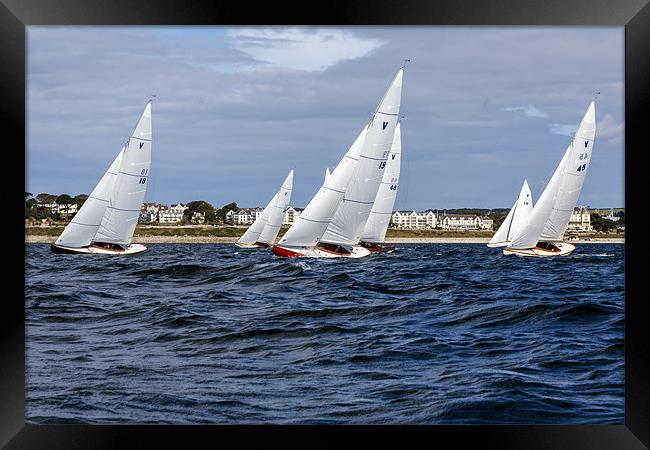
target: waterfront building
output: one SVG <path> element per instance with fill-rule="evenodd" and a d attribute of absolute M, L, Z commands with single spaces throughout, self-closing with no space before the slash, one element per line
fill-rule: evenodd
<path fill-rule="evenodd" d="M 293 207 L 290 206 L 285 212 L 284 218 L 282 224 L 290 226 L 291 225 L 298 219 L 300 215 L 303 210 L 303 208 L 299 208 Z"/>
<path fill-rule="evenodd" d="M 158 219 L 159 223 L 178 223 L 182 221 L 184 212 L 187 208 L 187 206 L 180 204 L 173 204 L 169 209 L 165 210 L 159 210 Z"/>
<path fill-rule="evenodd" d="M 590 232 L 594 230 L 591 224 L 590 219 L 591 214 L 587 208 L 583 206 L 575 207 L 569 221 L 566 231 L 569 232 Z"/>
<path fill-rule="evenodd" d="M 236 211 L 230 210 L 226 215 L 226 221 L 231 220 L 236 225 L 241 225 L 252 224 L 261 214 L 264 208 L 257 207 L 253 208 L 242 208 Z"/>
<path fill-rule="evenodd" d="M 394 211 L 391 218 L 391 227 L 399 229 L 410 229 L 414 230 L 421 229 L 432 229 L 461 230 L 492 230 L 493 226 L 493 220 L 474 215 L 463 215 L 439 214 L 433 210 L 429 209 L 424 211 Z"/>
<path fill-rule="evenodd" d="M 475 230 L 484 229 L 482 223 L 482 218 L 478 216 L 472 215 L 444 215 L 440 223 L 440 228 L 450 230 Z"/>
<path fill-rule="evenodd" d="M 73 203 L 69 204 L 59 204 L 54 201 L 53 202 L 44 204 L 39 204 L 38 206 L 46 208 L 50 210 L 54 214 L 65 215 L 69 216 L 75 214 L 78 210 L 78 205 Z"/>
<path fill-rule="evenodd" d="M 391 218 L 391 223 L 394 228 L 405 229 L 435 229 L 439 221 L 437 215 L 432 209 L 419 212 L 415 211 L 395 211 Z"/>

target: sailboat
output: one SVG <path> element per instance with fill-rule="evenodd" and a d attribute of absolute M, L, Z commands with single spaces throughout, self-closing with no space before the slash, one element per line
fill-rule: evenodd
<path fill-rule="evenodd" d="M 371 119 L 361 132 L 334 170 L 326 176 L 324 183 L 297 220 L 273 249 L 276 255 L 286 257 L 342 257 L 359 258 L 369 255 L 370 251 L 358 244 L 379 188 L 390 150 L 400 108 L 403 73 L 403 65 L 398 71 L 381 100 Z"/>
<path fill-rule="evenodd" d="M 293 184 L 293 170 L 291 170 L 282 184 L 280 189 L 267 205 L 259 216 L 236 243 L 237 247 L 248 248 L 268 248 L 273 244 L 280 230 L 285 212 L 290 203 Z"/>
<path fill-rule="evenodd" d="M 524 180 L 520 193 L 517 199 L 499 228 L 487 245 L 489 247 L 501 247 L 509 245 L 513 236 L 517 233 L 523 223 L 533 209 L 533 201 L 531 192 L 527 180 Z"/>
<path fill-rule="evenodd" d="M 564 234 L 583 185 L 590 164 L 596 130 L 595 103 L 595 97 L 589 105 L 574 136 L 549 182 L 535 205 L 503 251 L 505 255 L 515 254 L 522 256 L 542 257 L 555 256 L 565 256 L 571 254 L 575 249 L 574 245 L 563 241 Z"/>
<path fill-rule="evenodd" d="M 386 233 L 391 219 L 393 207 L 396 199 L 400 173 L 401 151 L 401 124 L 399 121 L 396 127 L 390 152 L 383 177 L 374 202 L 368 219 L 362 232 L 359 244 L 367 249 L 371 252 L 390 252 L 394 251 L 395 247 L 384 243 Z"/>
<path fill-rule="evenodd" d="M 149 101 L 129 139 L 72 220 L 50 248 L 55 253 L 124 255 L 141 253 L 147 250 L 145 245 L 131 243 L 148 182 L 151 159 L 152 132 L 151 115 L 151 101 Z"/>

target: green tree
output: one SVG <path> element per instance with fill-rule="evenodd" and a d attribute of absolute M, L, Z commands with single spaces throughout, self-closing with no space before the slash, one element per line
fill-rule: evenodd
<path fill-rule="evenodd" d="M 226 215 L 228 211 L 232 210 L 236 211 L 240 209 L 239 208 L 236 202 L 233 202 L 223 206 L 219 209 L 216 212 L 216 217 L 224 223 L 226 223 Z"/>
<path fill-rule="evenodd" d="M 57 198 L 57 196 L 52 194 L 44 193 L 39 193 L 35 198 L 39 201 L 37 202 L 46 204 L 51 203 Z"/>
<path fill-rule="evenodd" d="M 618 225 L 617 222 L 607 219 L 596 213 L 592 213 L 590 218 L 591 224 L 595 230 L 604 232 L 608 232 L 616 229 Z"/>
<path fill-rule="evenodd" d="M 88 195 L 84 194 L 80 194 L 72 198 L 72 203 L 77 205 L 79 209 L 83 204 L 84 204 L 88 197 Z"/>
<path fill-rule="evenodd" d="M 66 216 L 68 215 L 70 206 L 73 204 L 73 199 L 67 194 L 62 194 L 57 197 L 56 198 L 55 200 L 58 205 L 62 205 L 65 212 Z"/>
<path fill-rule="evenodd" d="M 493 214 L 489 217 L 493 219 L 493 230 L 496 231 L 501 225 L 505 219 L 507 215 L 508 214 Z"/>
<path fill-rule="evenodd" d="M 191 219 L 195 213 L 203 213 L 205 218 L 206 223 L 213 223 L 216 219 L 216 213 L 214 208 L 211 204 L 207 202 L 202 200 L 192 201 L 187 204 L 187 208 L 183 214 L 183 222 L 187 223 L 191 222 Z"/>

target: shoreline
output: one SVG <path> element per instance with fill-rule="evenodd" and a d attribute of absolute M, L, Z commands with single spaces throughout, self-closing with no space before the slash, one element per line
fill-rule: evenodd
<path fill-rule="evenodd" d="M 133 239 L 134 243 L 150 244 L 159 243 L 176 244 L 234 244 L 238 238 L 234 237 L 194 236 L 140 236 Z M 415 238 L 403 237 L 386 238 L 386 243 L 397 244 L 415 244 L 419 243 L 438 244 L 485 244 L 489 242 L 489 238 L 477 237 L 420 237 Z M 569 242 L 576 244 L 624 244 L 625 238 L 588 238 L 588 240 L 580 239 Z M 31 235 L 25 235 L 25 243 L 44 243 L 51 244 L 59 236 Z"/>

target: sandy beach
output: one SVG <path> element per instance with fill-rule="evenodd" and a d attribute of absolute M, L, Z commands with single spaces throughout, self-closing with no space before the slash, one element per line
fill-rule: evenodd
<path fill-rule="evenodd" d="M 136 236 L 132 241 L 136 243 L 190 243 L 201 244 L 205 243 L 226 244 L 234 244 L 238 237 L 191 236 Z M 411 243 L 460 244 L 484 244 L 488 242 L 490 238 L 476 237 L 442 237 L 416 238 L 401 237 L 397 238 L 387 238 L 385 242 L 392 243 Z M 620 244 L 624 244 L 624 238 L 591 238 L 587 239 L 581 239 L 570 242 L 581 244 L 615 243 Z M 25 243 L 53 243 L 57 236 L 25 235 Z"/>

